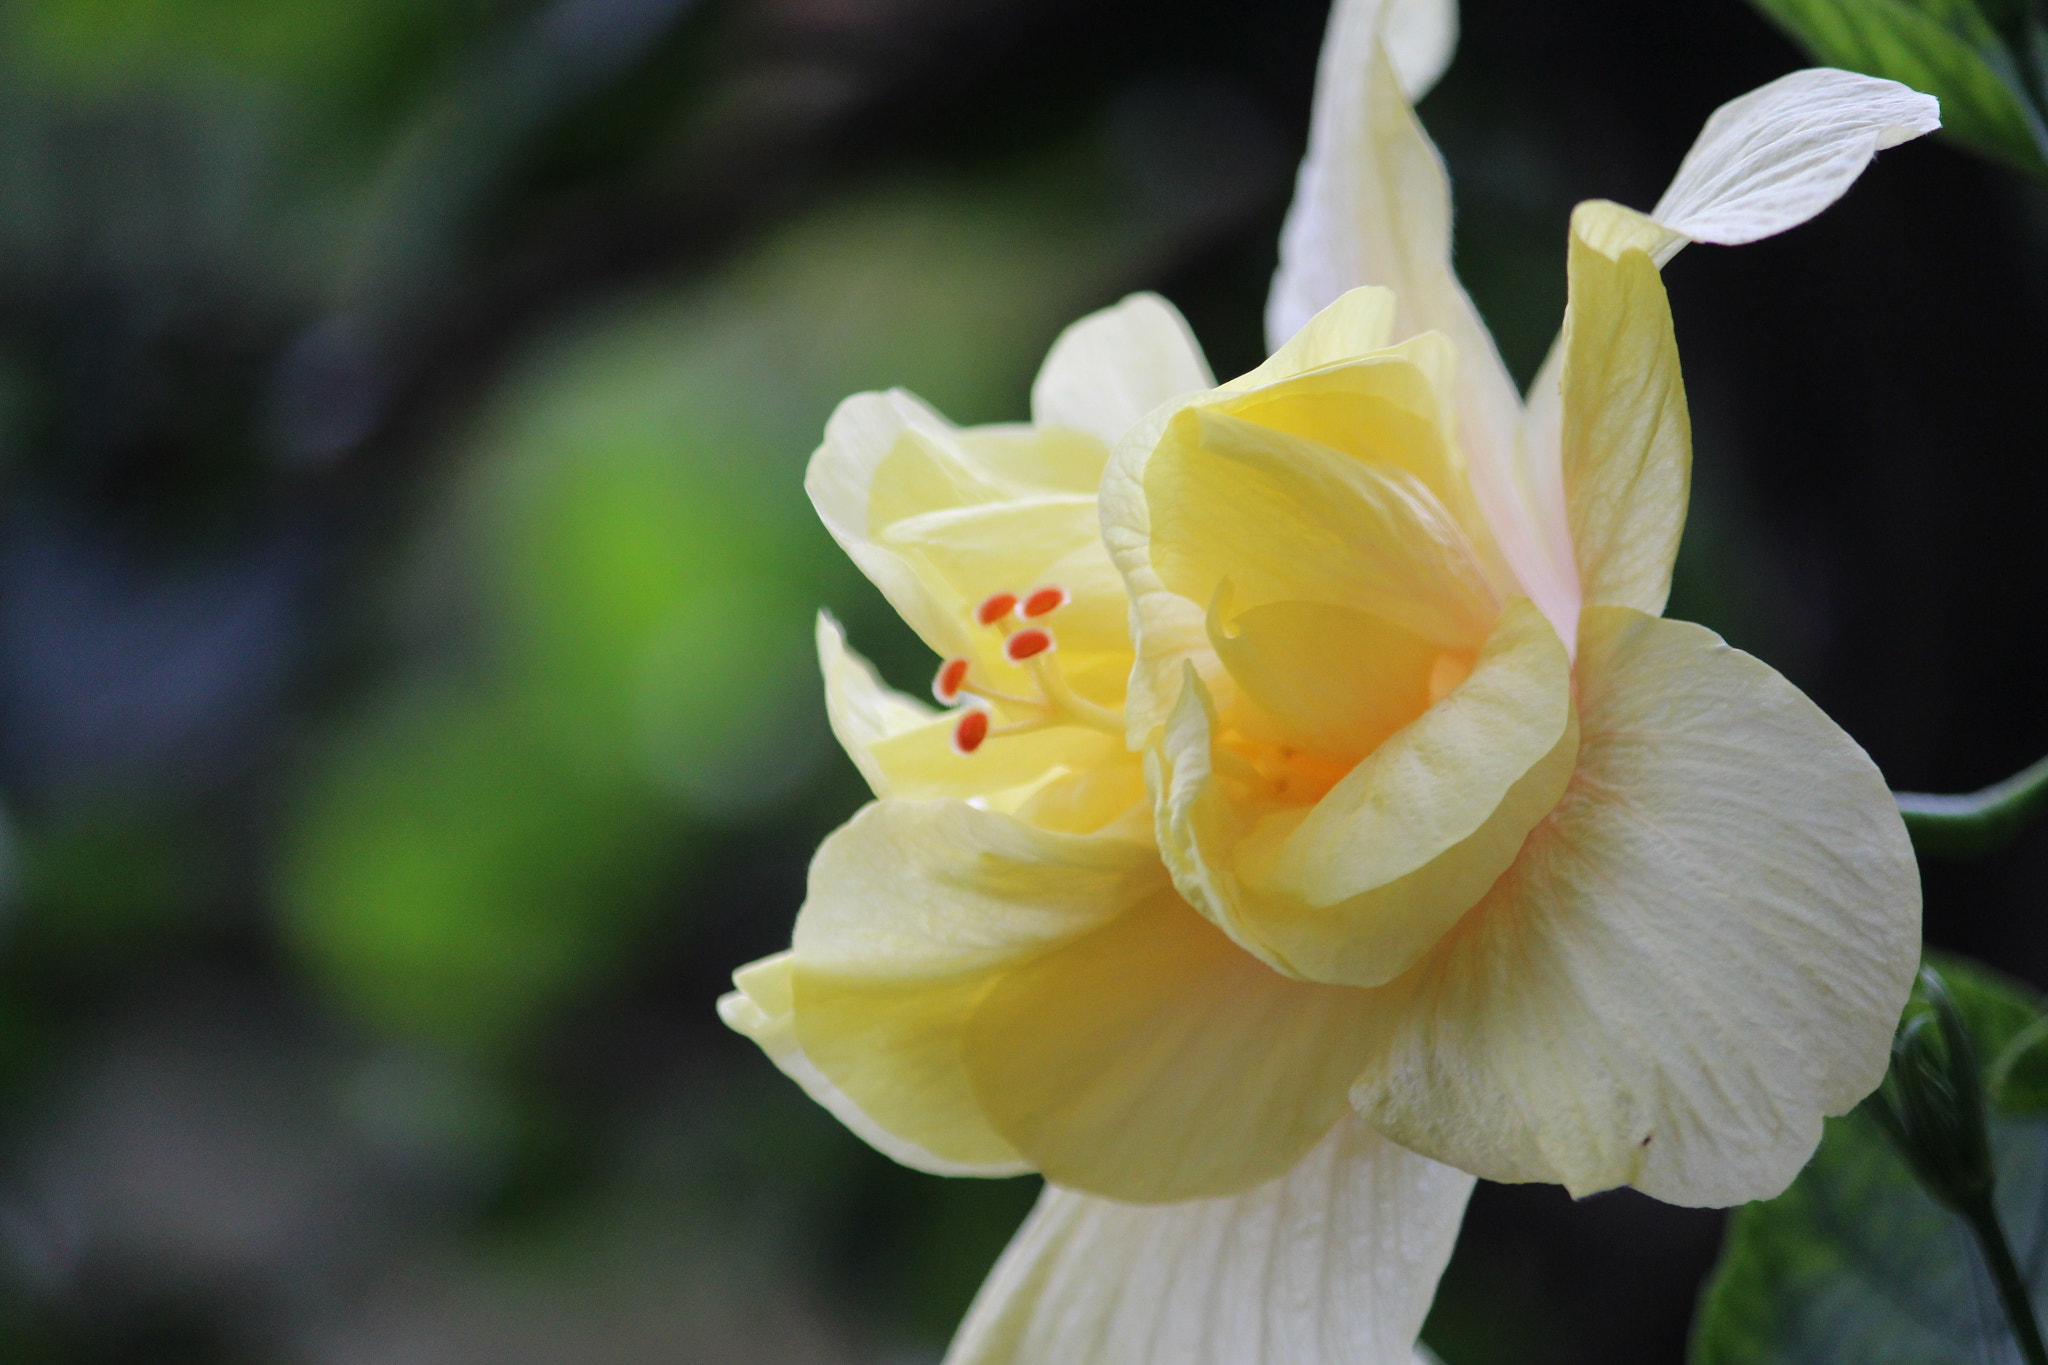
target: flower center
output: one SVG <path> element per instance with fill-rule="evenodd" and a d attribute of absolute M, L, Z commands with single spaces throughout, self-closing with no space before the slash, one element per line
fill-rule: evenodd
<path fill-rule="evenodd" d="M 932 690 L 940 703 L 953 707 L 969 697 L 954 726 L 952 743 L 956 752 L 969 756 L 989 739 L 1065 725 L 1079 725 L 1121 736 L 1125 728 L 1122 715 L 1074 693 L 1059 665 L 1056 638 L 1045 621 L 1071 600 L 1060 586 L 1043 586 L 1023 595 L 1000 591 L 983 600 L 971 614 L 977 625 L 1001 632 L 1003 656 L 1023 670 L 1034 686 L 1035 695 L 1023 696 L 995 688 L 974 677 L 968 658 L 950 658 L 940 665 Z M 999 706 L 1013 718 L 1000 725 L 993 722 L 987 706 Z"/>

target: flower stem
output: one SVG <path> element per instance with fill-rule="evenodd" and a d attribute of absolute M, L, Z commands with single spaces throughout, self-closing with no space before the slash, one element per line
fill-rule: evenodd
<path fill-rule="evenodd" d="M 2048 756 L 2010 777 L 1973 793 L 1957 795 L 1898 792 L 1894 794 L 1917 851 L 1943 857 L 1970 857 L 1994 851 L 2013 840 L 2035 816 L 2048 806 Z"/>
<path fill-rule="evenodd" d="M 1987 1190 L 1984 1196 L 1958 1208 L 1975 1236 L 1996 1283 L 2005 1313 L 2026 1365 L 2048 1365 L 2048 1355 L 2027 1286 L 2019 1271 Z"/>

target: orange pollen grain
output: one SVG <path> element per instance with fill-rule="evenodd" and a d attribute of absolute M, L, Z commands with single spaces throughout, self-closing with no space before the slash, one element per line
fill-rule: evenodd
<path fill-rule="evenodd" d="M 1065 605 L 1069 600 L 1068 593 L 1056 586 L 1048 586 L 1033 591 L 1023 602 L 1022 613 L 1025 617 L 1034 618 L 1045 616 Z"/>
<path fill-rule="evenodd" d="M 990 721 L 987 712 L 971 710 L 961 717 L 953 732 L 952 743 L 954 750 L 963 755 L 973 754 L 988 736 Z"/>
<path fill-rule="evenodd" d="M 1004 648 L 1005 655 L 1013 662 L 1020 662 L 1047 652 L 1053 648 L 1054 642 L 1050 632 L 1037 628 L 1031 628 L 1016 632 L 1005 641 Z"/>
<path fill-rule="evenodd" d="M 950 704 L 956 700 L 966 679 L 970 662 L 964 658 L 953 658 L 944 662 L 938 672 L 933 685 L 933 693 L 940 702 Z"/>
<path fill-rule="evenodd" d="M 1014 593 L 998 592 L 984 599 L 976 609 L 975 618 L 978 623 L 984 626 L 992 625 L 1006 617 L 1017 606 L 1018 598 Z"/>

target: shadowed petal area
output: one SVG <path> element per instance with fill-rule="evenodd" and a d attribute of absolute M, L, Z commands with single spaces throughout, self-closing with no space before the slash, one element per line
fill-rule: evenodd
<path fill-rule="evenodd" d="M 875 1124 L 906 1143 L 954 1166 L 1014 1166 L 1019 1154 L 987 1122 L 962 1063 L 961 1034 L 967 1021 L 1005 972 L 1099 927 L 1159 893 L 1166 880 L 1153 851 L 1139 842 L 1045 832 L 1008 816 L 956 802 L 889 801 L 870 805 L 823 843 L 812 865 L 808 895 L 796 925 L 788 980 L 795 1042 L 816 1070 Z"/>
<path fill-rule="evenodd" d="M 1406 1365 L 1462 1219 L 1473 1178 L 1397 1147 L 1348 1117 L 1285 1176 L 1234 1197 L 1149 1207 L 1122 1204 L 1050 1186 L 982 1289 L 946 1359 L 948 1365 L 1239 1365 L 1262 1360 L 1297 1365 Z"/>
<path fill-rule="evenodd" d="M 1066 427 L 1088 432 L 1109 447 L 1147 413 L 1175 397 L 1211 388 L 1215 382 L 1196 340 L 1178 311 L 1157 295 L 1141 292 L 1069 326 L 1057 339 L 1035 379 L 1030 400 L 1034 423 L 1041 428 Z"/>
<path fill-rule="evenodd" d="M 974 1093 L 995 1129 L 1050 1181 L 1131 1202 L 1160 1202 L 1235 1193 L 1285 1173 L 1347 1112 L 1346 1095 L 1370 1046 L 1358 1027 L 1365 993 L 1286 979 L 1233 943 L 1167 888 L 1112 922 L 1005 974 L 978 1004 L 961 1044 Z"/>
<path fill-rule="evenodd" d="M 1169 726 L 1158 758 L 1160 850 L 1184 894 L 1246 947 L 1281 970 L 1306 979 L 1357 986 L 1381 986 L 1412 966 L 1507 869 L 1527 835 L 1563 793 L 1579 743 L 1573 726 L 1570 664 L 1543 615 L 1524 598 L 1509 605 L 1464 682 L 1351 769 L 1313 807 L 1262 805 L 1259 785 L 1216 768 L 1208 716 L 1186 701 Z"/>
<path fill-rule="evenodd" d="M 1780 675 L 1701 628 L 1615 606 L 1586 610 L 1578 663 L 1584 746 L 1567 794 L 1493 891 L 1412 973 L 1373 995 L 1380 1052 L 1352 1094 L 1361 1113 L 1395 1140 L 1493 1180 L 1561 1182 L 1577 1196 L 1624 1183 L 1679 1205 L 1729 1205 L 1779 1194 L 1816 1146 L 1823 1116 L 1843 1113 L 1878 1083 L 1918 959 L 1920 902 L 1917 872 L 1904 830 L 1881 776 L 1856 744 Z"/>

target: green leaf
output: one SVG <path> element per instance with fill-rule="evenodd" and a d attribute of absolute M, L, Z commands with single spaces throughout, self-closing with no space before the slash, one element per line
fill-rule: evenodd
<path fill-rule="evenodd" d="M 1895 80 L 1940 99 L 1944 133 L 1975 151 L 2036 175 L 2048 175 L 2048 134 L 2005 39 L 1975 6 L 1963 0 L 1753 0 L 1754 4 L 1824 63 Z"/>
<path fill-rule="evenodd" d="M 1783 1196 L 1736 1210 L 1719 1264 L 1703 1296 L 1691 1349 L 1693 1365 L 1966 1365 L 2012 1358 L 2009 1330 L 1967 1227 L 1921 1188 L 1869 1115 L 1862 1109 L 1829 1122 L 1819 1152 Z M 2048 1307 L 2048 1116 L 1998 1107 L 1990 1120 L 1998 1211 L 2038 1308 Z M 2003 1054 L 2037 1036 L 2043 1005 L 2034 992 L 1984 969 L 1945 959 L 1938 963 L 1983 1058 L 1995 1058 L 1986 1083 L 1994 1097 Z"/>

